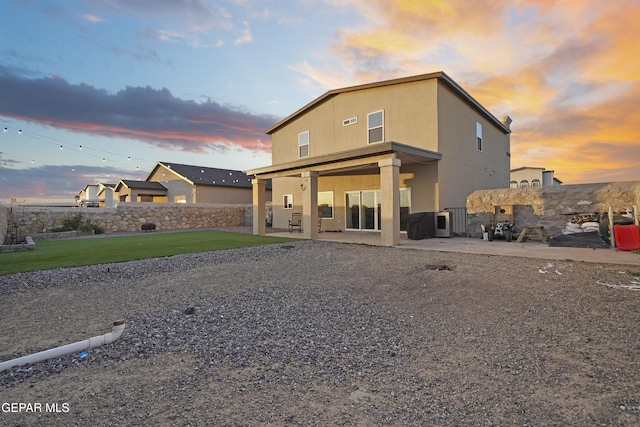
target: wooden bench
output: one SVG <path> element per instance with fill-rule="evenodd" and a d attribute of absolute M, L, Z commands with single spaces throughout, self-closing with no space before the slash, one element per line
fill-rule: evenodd
<path fill-rule="evenodd" d="M 548 243 L 548 236 L 544 234 L 544 227 L 538 226 L 524 226 L 518 238 L 517 239 L 517 243 L 521 243 L 527 240 L 532 237 L 537 237 L 543 243 Z"/>

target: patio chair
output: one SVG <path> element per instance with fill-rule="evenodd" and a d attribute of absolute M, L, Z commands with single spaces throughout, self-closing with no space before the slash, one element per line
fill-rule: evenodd
<path fill-rule="evenodd" d="M 290 221 L 289 219 L 288 232 L 292 232 L 294 228 L 297 228 L 298 232 L 302 232 L 302 214 L 298 212 L 294 212 Z"/>
<path fill-rule="evenodd" d="M 323 216 L 322 211 L 318 211 L 318 232 L 321 233 L 322 231 L 322 220 Z"/>

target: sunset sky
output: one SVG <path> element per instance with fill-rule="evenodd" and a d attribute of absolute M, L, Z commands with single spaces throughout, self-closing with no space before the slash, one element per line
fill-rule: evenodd
<path fill-rule="evenodd" d="M 6 0 L 0 18 L 0 204 L 15 197 L 18 202 L 69 201 L 88 184 L 145 178 L 157 160 L 241 170 L 270 165 L 270 137 L 263 131 L 330 89 L 443 70 L 497 117 L 512 116 L 511 167 L 532 166 L 555 170 L 555 176 L 566 184 L 634 180 L 640 180 L 640 1 L 610 0 L 512 0 L 479 2 L 472 0 L 60 0 Z"/>

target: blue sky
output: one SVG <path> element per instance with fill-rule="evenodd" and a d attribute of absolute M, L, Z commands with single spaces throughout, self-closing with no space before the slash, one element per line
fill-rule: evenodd
<path fill-rule="evenodd" d="M 15 197 L 18 202 L 68 201 L 87 184 L 144 178 L 158 160 L 243 170 L 270 164 L 270 138 L 264 130 L 328 90 L 351 85 L 443 70 L 498 117 L 512 116 L 512 167 L 539 166 L 556 170 L 556 176 L 566 183 L 640 180 L 640 61 L 636 58 L 640 48 L 640 2 L 620 0 L 611 2 L 534 0 L 478 2 L 468 0 L 432 1 L 386 0 L 226 0 L 212 1 L 200 0 L 10 0 L 3 3 L 0 30 L 0 204 Z"/>

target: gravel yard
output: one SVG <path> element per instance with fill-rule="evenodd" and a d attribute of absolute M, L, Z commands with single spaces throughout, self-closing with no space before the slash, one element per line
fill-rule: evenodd
<path fill-rule="evenodd" d="M 0 425 L 107 425 L 356 426 L 567 425 L 640 426 L 640 299 L 638 267 L 400 249 L 314 241 L 297 242 L 104 265 L 0 276 L 0 361 L 9 359 L 110 332 L 113 320 L 126 319 L 126 329 L 118 342 L 92 350 L 82 359 L 74 355 L 0 372 Z M 32 404 L 18 413 L 12 403 Z"/>

